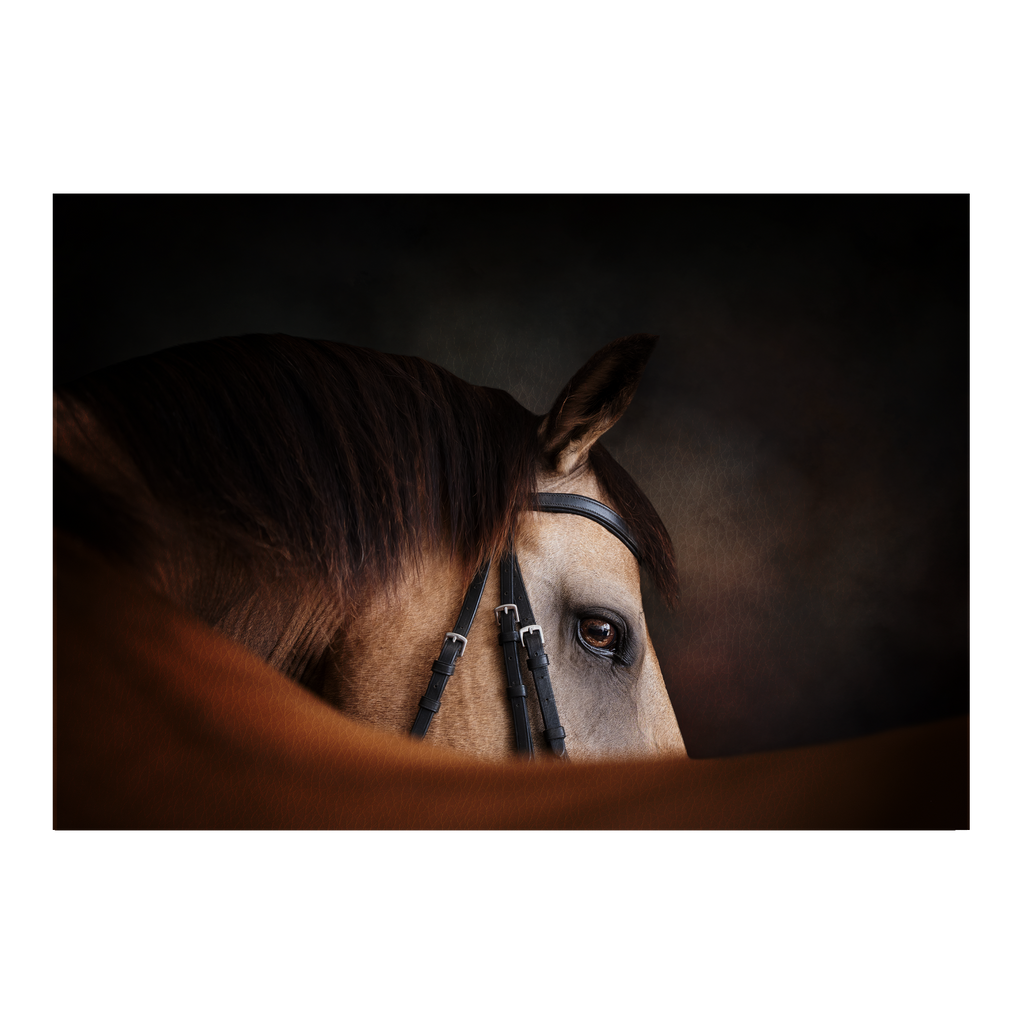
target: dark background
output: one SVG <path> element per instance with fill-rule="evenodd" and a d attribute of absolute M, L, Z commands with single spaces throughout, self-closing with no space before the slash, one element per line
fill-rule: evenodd
<path fill-rule="evenodd" d="M 691 755 L 714 756 L 846 737 L 968 711 L 968 317 L 969 205 L 967 197 L 57 197 L 55 201 L 54 373 L 57 383 L 120 360 L 183 342 L 224 335 L 277 331 L 420 355 L 477 384 L 505 388 L 532 410 L 543 413 L 570 375 L 601 345 L 626 333 L 647 332 L 662 337 L 632 409 L 604 440 L 653 500 L 673 535 L 683 578 L 681 608 L 669 615 L 651 593 L 645 600 L 663 670 Z"/>

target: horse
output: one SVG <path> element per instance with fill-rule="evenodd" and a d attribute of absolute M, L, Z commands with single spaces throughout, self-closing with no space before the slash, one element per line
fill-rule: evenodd
<path fill-rule="evenodd" d="M 679 591 L 672 541 L 651 502 L 599 441 L 630 406 L 656 339 L 642 334 L 621 338 L 598 350 L 567 383 L 546 415 L 535 415 L 502 391 L 470 384 L 428 361 L 339 343 L 273 335 L 252 335 L 183 345 L 106 368 L 56 389 L 54 399 L 54 527 L 116 563 L 133 567 L 155 591 L 230 638 L 346 716 L 384 730 L 408 734 L 426 716 L 421 740 L 492 761 L 524 754 L 510 677 L 526 661 L 538 687 L 518 700 L 526 736 L 547 736 L 551 753 L 578 760 L 687 754 L 644 618 L 640 564 L 670 606 Z M 504 567 L 520 569 L 536 623 L 515 622 L 524 601 L 504 601 Z M 541 699 L 537 665 L 542 659 L 557 709 L 554 729 Z M 458 629 L 474 590 L 481 613 L 473 631 Z M 444 703 L 424 695 L 439 679 Z M 595 514 L 556 515 L 582 506 Z"/>

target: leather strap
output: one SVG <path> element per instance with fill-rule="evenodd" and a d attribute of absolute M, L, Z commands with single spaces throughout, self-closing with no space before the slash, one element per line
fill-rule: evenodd
<path fill-rule="evenodd" d="M 561 493 L 542 492 L 537 494 L 537 509 L 543 511 L 557 513 L 569 513 L 583 516 L 602 525 L 620 540 L 631 552 L 638 561 L 642 561 L 638 543 L 624 520 L 613 510 L 599 501 L 582 495 Z"/>
<path fill-rule="evenodd" d="M 533 758 L 533 745 L 526 704 L 526 690 L 521 675 L 517 647 L 519 640 L 518 628 L 521 616 L 515 602 L 513 539 L 509 538 L 509 546 L 500 563 L 500 604 L 495 610 L 499 625 L 499 643 L 502 648 L 507 680 L 507 692 L 511 707 L 517 752 L 528 758 Z"/>
<path fill-rule="evenodd" d="M 440 709 L 440 700 L 449 679 L 454 674 L 456 658 L 463 654 L 468 640 L 468 636 L 476 615 L 482 594 L 489 575 L 490 562 L 486 562 L 478 571 L 466 594 L 460 614 L 453 629 L 446 635 L 439 658 L 434 662 L 432 675 L 411 730 L 411 736 L 422 737 L 426 734 L 433 717 Z"/>
<path fill-rule="evenodd" d="M 537 627 L 517 558 L 512 554 L 515 601 L 521 616 L 520 635 L 527 654 L 526 664 L 532 675 L 544 723 L 544 735 L 550 749 L 558 757 L 568 759 L 565 744 L 565 730 L 560 723 L 548 668 L 549 660 L 545 651 L 542 631 Z"/>

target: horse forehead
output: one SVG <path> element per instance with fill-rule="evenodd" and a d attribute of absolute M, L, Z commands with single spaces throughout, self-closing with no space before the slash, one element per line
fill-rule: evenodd
<path fill-rule="evenodd" d="M 588 591 L 593 600 L 614 599 L 638 605 L 640 597 L 640 580 L 638 563 L 625 545 L 600 524 L 581 516 L 546 512 L 532 511 L 521 515 L 516 537 L 517 556 L 525 570 L 528 564 L 542 578 L 577 592 Z"/>

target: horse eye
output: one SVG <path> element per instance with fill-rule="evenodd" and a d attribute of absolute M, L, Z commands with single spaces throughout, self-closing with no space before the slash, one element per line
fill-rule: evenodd
<path fill-rule="evenodd" d="M 619 638 L 619 631 L 614 624 L 605 619 L 596 617 L 590 617 L 580 620 L 578 627 L 579 637 L 585 646 L 602 653 L 610 653 L 615 651 Z"/>

